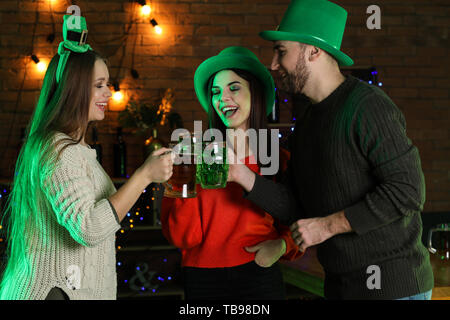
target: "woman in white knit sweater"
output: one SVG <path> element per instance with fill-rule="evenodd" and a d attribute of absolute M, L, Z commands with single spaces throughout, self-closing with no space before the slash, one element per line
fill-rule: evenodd
<path fill-rule="evenodd" d="M 103 59 L 93 51 L 89 50 L 83 53 L 70 52 L 61 80 L 56 78 L 60 55 L 55 55 L 49 65 L 39 99 L 28 129 L 27 139 L 21 151 L 17 162 L 14 183 L 7 210 L 9 214 L 9 257 L 0 288 L 0 299 L 116 299 L 115 233 L 120 228 L 119 224 L 149 183 L 166 181 L 172 175 L 172 160 L 170 154 L 162 154 L 170 150 L 164 148 L 154 152 L 118 191 L 96 159 L 96 152 L 85 143 L 85 135 L 89 122 L 102 120 L 111 93 L 108 86 L 109 76 L 108 69 Z"/>

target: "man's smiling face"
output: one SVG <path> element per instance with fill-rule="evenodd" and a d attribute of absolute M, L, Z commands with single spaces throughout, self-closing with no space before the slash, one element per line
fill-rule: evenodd
<path fill-rule="evenodd" d="M 307 45 L 292 41 L 276 41 L 274 44 L 274 53 L 271 65 L 271 69 L 278 72 L 281 78 L 280 89 L 295 94 L 303 93 L 303 89 L 309 77 L 310 72 L 306 65 L 305 56 Z"/>

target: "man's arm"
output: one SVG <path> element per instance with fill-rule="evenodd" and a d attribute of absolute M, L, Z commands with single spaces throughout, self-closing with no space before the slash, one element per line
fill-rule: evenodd
<path fill-rule="evenodd" d="M 418 150 L 406 135 L 406 124 L 402 113 L 386 95 L 380 92 L 369 96 L 361 102 L 362 106 L 356 116 L 355 125 L 357 133 L 355 141 L 364 156 L 370 164 L 372 176 L 377 183 L 371 192 L 367 193 L 363 199 L 344 209 L 346 218 L 356 233 L 361 234 L 380 228 L 406 216 L 420 214 L 425 201 L 425 182 Z"/>
<path fill-rule="evenodd" d="M 325 217 L 302 219 L 297 221 L 291 225 L 292 236 L 295 242 L 299 247 L 300 251 L 304 252 L 307 248 L 321 243 L 336 235 L 351 232 L 353 231 L 349 222 L 345 216 L 344 211 L 340 211 Z"/>
<path fill-rule="evenodd" d="M 425 192 L 423 175 L 420 164 L 420 158 L 418 152 L 406 135 L 405 122 L 402 114 L 389 98 L 383 94 L 372 94 L 361 102 L 362 106 L 356 116 L 355 126 L 356 132 L 356 143 L 372 168 L 372 173 L 377 183 L 373 190 L 365 195 L 363 199 L 343 210 L 326 217 L 300 220 L 291 226 L 294 239 L 302 251 L 308 247 L 321 243 L 335 235 L 355 231 L 358 235 L 380 228 L 406 216 L 420 213 L 424 202 Z"/>

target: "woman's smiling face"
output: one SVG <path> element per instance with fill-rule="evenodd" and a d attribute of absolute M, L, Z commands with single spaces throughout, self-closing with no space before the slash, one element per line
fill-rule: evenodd
<path fill-rule="evenodd" d="M 250 115 L 251 105 L 251 97 L 249 85 L 249 82 L 239 76 L 233 70 L 222 70 L 216 74 L 213 81 L 211 94 L 213 107 L 227 128 L 242 129 L 245 131 L 248 129 L 248 120 Z"/>
<path fill-rule="evenodd" d="M 93 73 L 93 78 L 91 100 L 89 111 L 89 121 L 96 121 L 103 120 L 105 116 L 105 111 L 108 105 L 108 102 L 111 96 L 111 92 L 108 85 L 109 78 L 109 74 L 108 69 L 106 65 L 102 60 L 98 59 L 95 63 Z"/>

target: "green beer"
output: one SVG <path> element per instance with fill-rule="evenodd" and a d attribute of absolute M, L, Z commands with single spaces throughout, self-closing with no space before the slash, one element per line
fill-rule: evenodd
<path fill-rule="evenodd" d="M 208 143 L 204 142 L 203 145 L 202 152 L 198 159 L 197 166 L 197 182 L 205 189 L 214 189 L 223 188 L 226 186 L 228 175 L 228 165 L 226 162 L 226 149 L 225 144 L 216 142 Z"/>

